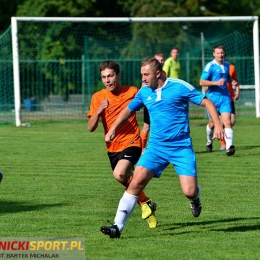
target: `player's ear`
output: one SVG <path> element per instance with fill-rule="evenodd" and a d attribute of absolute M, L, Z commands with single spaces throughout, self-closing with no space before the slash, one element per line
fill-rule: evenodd
<path fill-rule="evenodd" d="M 160 78 L 160 77 L 162 73 L 160 70 L 157 70 L 156 73 L 156 78 Z"/>

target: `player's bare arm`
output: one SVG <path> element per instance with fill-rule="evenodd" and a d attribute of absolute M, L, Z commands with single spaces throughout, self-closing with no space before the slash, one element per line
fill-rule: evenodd
<path fill-rule="evenodd" d="M 213 82 L 215 81 L 204 80 L 200 80 L 199 84 L 201 85 L 199 86 L 205 86 L 209 87 L 214 86 L 221 86 L 225 84 L 225 79 L 221 78 L 220 80 Z"/>
<path fill-rule="evenodd" d="M 240 91 L 239 85 L 236 85 L 235 88 L 235 93 L 234 100 L 238 100 L 239 99 Z"/>
<path fill-rule="evenodd" d="M 221 121 L 220 121 L 218 113 L 214 104 L 213 103 L 213 102 L 206 98 L 204 98 L 201 103 L 200 105 L 205 107 L 209 113 L 212 119 L 214 126 L 214 134 L 212 139 L 216 139 L 223 140 L 225 135 L 225 132 L 222 125 Z"/>
<path fill-rule="evenodd" d="M 109 106 L 109 104 L 108 99 L 104 99 L 106 100 L 101 101 L 100 105 L 96 113 L 92 116 L 91 117 L 88 122 L 88 130 L 91 132 L 95 131 L 98 126 L 98 124 L 100 116 L 104 110 L 105 109 Z"/>
<path fill-rule="evenodd" d="M 232 80 L 231 84 L 233 89 L 235 89 L 235 93 L 234 100 L 238 100 L 239 98 L 240 91 L 239 84 L 237 80 Z"/>
<path fill-rule="evenodd" d="M 201 86 L 204 87 L 205 92 L 209 91 L 208 90 L 208 86 Z"/>
<path fill-rule="evenodd" d="M 115 132 L 117 128 L 131 117 L 132 113 L 128 108 L 129 107 L 125 107 L 120 113 L 119 115 L 105 136 L 105 141 L 107 142 L 111 142 L 115 136 Z"/>

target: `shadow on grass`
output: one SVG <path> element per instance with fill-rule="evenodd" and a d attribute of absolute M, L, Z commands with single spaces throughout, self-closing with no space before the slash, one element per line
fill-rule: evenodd
<path fill-rule="evenodd" d="M 239 146 L 239 150 L 248 150 L 260 148 L 260 145 L 251 145 L 247 146 Z"/>
<path fill-rule="evenodd" d="M 46 208 L 63 206 L 64 204 L 59 203 L 55 204 L 45 204 L 33 205 L 27 204 L 24 202 L 4 201 L 0 201 L 0 216 L 1 214 L 12 213 L 25 212 L 30 211 L 41 210 Z"/>
<path fill-rule="evenodd" d="M 203 151 L 195 151 L 196 154 L 211 154 L 215 152 L 222 153 L 225 155 L 225 151 L 223 151 L 219 150 L 220 146 L 220 145 L 217 146 L 215 150 L 214 151 L 214 147 L 212 151 L 213 152 L 207 152 L 206 149 L 206 144 L 205 146 L 205 150 Z M 235 145 L 236 151 L 248 150 L 251 150 L 260 148 L 260 145 L 252 145 L 248 146 L 239 146 L 238 149 Z M 236 153 L 235 155 L 237 155 Z M 243 155 L 244 157 L 244 154 Z"/>
<path fill-rule="evenodd" d="M 260 228 L 260 217 L 253 217 L 251 218 L 234 218 L 217 220 L 211 221 L 191 222 L 179 223 L 175 223 L 167 225 L 162 226 L 160 227 L 166 230 L 175 231 L 176 231 L 176 233 L 171 235 L 173 235 L 187 233 L 194 232 L 198 232 L 198 230 L 194 230 L 179 232 L 178 229 L 186 228 L 191 227 L 198 226 L 200 229 L 205 230 L 211 231 L 232 232 L 242 232 L 259 230 Z M 252 222 L 253 220 L 255 223 L 254 225 Z M 224 228 L 223 226 L 224 223 Z M 166 227 L 169 226 L 168 228 Z"/>

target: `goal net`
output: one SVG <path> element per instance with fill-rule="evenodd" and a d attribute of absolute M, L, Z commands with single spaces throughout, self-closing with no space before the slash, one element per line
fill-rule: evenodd
<path fill-rule="evenodd" d="M 13 71 L 12 50 L 11 27 L 9 27 L 7 31 L 0 36 L 0 123 L 15 122 L 14 117 L 15 119 L 14 106 L 14 90 L 13 75 Z"/>
<path fill-rule="evenodd" d="M 140 70 L 140 62 L 144 57 L 152 56 L 159 51 L 163 52 L 166 58 L 170 56 L 170 51 L 173 46 L 179 47 L 180 51 L 179 59 L 181 63 L 183 79 L 191 83 L 200 90 L 199 81 L 203 66 L 208 62 L 213 59 L 212 50 L 215 45 L 220 44 L 226 47 L 227 61 L 232 61 L 236 66 L 240 84 L 242 88 L 240 98 L 236 103 L 237 116 L 255 116 L 258 107 L 255 86 L 259 87 L 259 76 L 254 73 L 259 61 L 255 56 L 257 48 L 258 41 L 254 42 L 254 28 L 259 29 L 253 24 L 258 20 L 254 17 L 242 17 L 188 18 L 39 18 L 13 17 L 12 22 L 12 30 L 10 27 L 0 39 L 0 64 L 1 68 L 0 95 L 0 121 L 12 120 L 18 127 L 22 123 L 37 120 L 85 119 L 92 95 L 96 91 L 103 88 L 98 67 L 102 61 L 112 59 L 120 63 L 122 76 L 121 80 L 122 84 L 140 86 L 141 79 Z M 205 116 L 205 112 L 203 108 L 190 105 L 190 116 L 201 118 Z M 12 33 L 13 47 L 11 50 L 11 34 Z M 6 114 L 11 117 L 2 116 Z"/>

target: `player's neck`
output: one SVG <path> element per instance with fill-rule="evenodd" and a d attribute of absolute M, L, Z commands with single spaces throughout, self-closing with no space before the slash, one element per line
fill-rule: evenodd
<path fill-rule="evenodd" d="M 158 84 L 156 88 L 157 89 L 163 87 L 166 81 L 166 77 L 162 76 L 164 77 L 162 77 L 158 80 Z"/>
<path fill-rule="evenodd" d="M 215 58 L 215 62 L 220 65 L 224 64 L 223 63 L 223 60 L 216 60 Z"/>
<path fill-rule="evenodd" d="M 112 93 L 116 95 L 117 94 L 121 93 L 122 89 L 122 86 L 119 82 L 118 84 Z"/>

